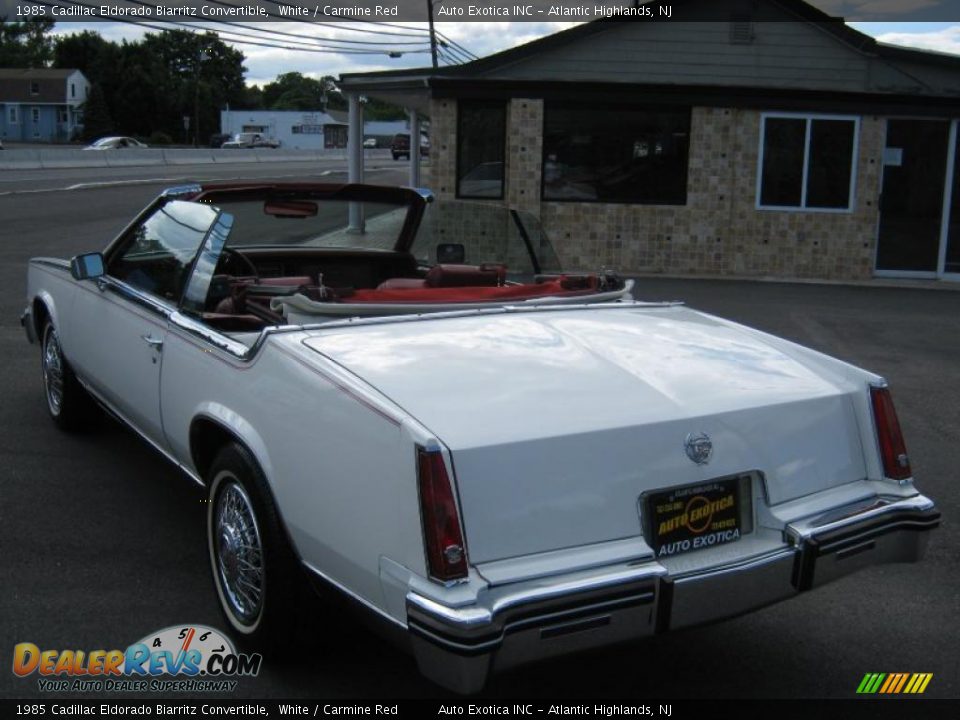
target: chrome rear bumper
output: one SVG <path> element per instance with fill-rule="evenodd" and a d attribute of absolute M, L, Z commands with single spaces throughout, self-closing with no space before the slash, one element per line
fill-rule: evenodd
<path fill-rule="evenodd" d="M 448 607 L 414 592 L 408 593 L 406 603 L 409 630 L 420 671 L 438 684 L 462 693 L 480 691 L 490 673 L 530 661 L 629 640 L 738 615 L 784 599 L 870 565 L 893 562 L 913 562 L 922 558 L 929 532 L 938 526 L 940 515 L 930 499 L 920 495 L 905 499 L 878 499 L 789 524 L 784 532 L 784 546 L 767 554 L 689 574 L 673 576 L 656 561 L 487 589 L 476 604 L 465 607 Z"/>

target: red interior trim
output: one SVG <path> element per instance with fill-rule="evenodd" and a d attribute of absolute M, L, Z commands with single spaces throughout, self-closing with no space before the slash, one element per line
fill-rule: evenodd
<path fill-rule="evenodd" d="M 563 287 L 561 278 L 534 284 L 512 285 L 493 287 L 431 287 L 388 289 L 357 289 L 349 298 L 345 298 L 345 302 L 370 303 L 450 303 L 493 302 L 508 300 L 519 300 L 539 297 L 558 296 L 575 296 L 595 293 L 596 289 L 586 288 L 568 290 Z"/>

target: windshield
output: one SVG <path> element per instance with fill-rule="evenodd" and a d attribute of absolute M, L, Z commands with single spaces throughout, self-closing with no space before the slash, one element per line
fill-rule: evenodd
<path fill-rule="evenodd" d="M 441 202 L 429 205 L 410 251 L 421 265 L 432 265 L 438 263 L 463 263 L 477 265 L 488 263 L 506 264 L 508 275 L 514 278 L 528 277 L 540 273 L 561 272 L 560 262 L 538 219 L 530 213 L 512 210 L 503 206 L 461 201 Z"/>
<path fill-rule="evenodd" d="M 408 205 L 378 202 L 314 199 L 308 197 L 285 196 L 277 200 L 254 199 L 237 201 L 218 200 L 216 205 L 236 218 L 226 245 L 236 248 L 256 246 L 299 246 L 323 248 L 353 248 L 357 249 L 391 251 L 395 249 L 408 212 Z"/>

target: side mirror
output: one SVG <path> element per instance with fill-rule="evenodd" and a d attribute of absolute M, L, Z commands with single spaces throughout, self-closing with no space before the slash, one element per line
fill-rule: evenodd
<path fill-rule="evenodd" d="M 465 245 L 457 243 L 441 243 L 437 245 L 436 257 L 439 264 L 463 264 L 465 259 Z"/>
<path fill-rule="evenodd" d="M 103 255 L 99 252 L 78 255 L 71 259 L 70 264 L 70 270 L 72 277 L 76 280 L 94 279 L 103 276 L 105 273 Z"/>

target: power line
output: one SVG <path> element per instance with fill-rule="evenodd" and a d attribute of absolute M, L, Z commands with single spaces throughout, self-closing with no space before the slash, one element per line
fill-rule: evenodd
<path fill-rule="evenodd" d="M 461 64 L 465 62 L 470 62 L 470 58 L 466 56 L 463 52 L 457 49 L 445 41 L 441 40 L 441 47 L 445 50 L 446 54 L 454 59 L 457 64 Z"/>
<path fill-rule="evenodd" d="M 305 35 L 212 19 L 206 22 L 228 26 L 229 30 L 220 30 L 204 26 L 204 31 L 213 32 L 234 44 L 285 50 L 333 54 L 356 55 L 391 55 L 397 52 L 405 54 L 425 54 L 431 51 L 423 31 L 419 34 L 382 33 L 380 34 L 424 38 L 418 42 L 388 40 L 378 41 Z M 455 65 L 478 57 L 444 34 L 437 32 L 444 42 L 447 60 Z M 114 18 L 115 21 L 162 31 L 170 30 L 170 25 L 185 28 L 193 34 L 198 34 L 197 25 L 173 20 L 158 20 L 163 26 L 136 19 Z M 309 20 L 299 20 L 311 24 L 319 24 L 357 32 L 379 34 L 374 30 L 362 30 L 333 23 L 322 23 Z M 56 0 L 59 7 L 64 7 L 63 3 L 99 10 L 98 6 L 78 0 Z M 155 9 L 158 5 L 140 0 L 126 0 L 134 4 Z M 281 36 L 282 40 L 242 32 L 242 30 Z M 236 7 L 220 0 L 207 0 L 216 4 L 229 7 Z M 274 4 L 292 6 L 277 0 L 268 0 Z M 39 2 L 35 4 L 51 6 L 46 2 Z M 352 45 L 371 46 L 357 48 Z M 384 23 L 396 27 L 403 26 Z"/>
<path fill-rule="evenodd" d="M 348 47 L 330 46 L 319 43 L 309 43 L 310 38 L 306 38 L 302 41 L 292 40 L 283 40 L 284 45 L 277 44 L 276 48 L 312 50 L 317 49 L 328 51 L 340 50 L 354 54 L 370 54 L 381 55 L 396 51 L 388 49 L 364 48 L 353 49 Z M 227 41 L 242 44 L 243 40 L 237 38 L 251 38 L 265 40 L 258 35 L 252 35 L 232 28 L 228 31 L 222 30 L 208 30 Z M 190 30 L 195 34 L 199 34 L 196 24 L 177 21 L 161 21 L 165 24 L 178 26 Z M 425 44 L 421 43 L 417 46 L 422 49 L 416 52 L 426 51 Z M 240 25 L 241 28 L 254 29 L 244 25 Z M 414 52 L 413 48 L 401 52 Z"/>
<path fill-rule="evenodd" d="M 330 42 L 340 44 L 374 45 L 381 46 L 396 45 L 400 46 L 423 45 L 427 40 L 414 41 L 358 40 L 346 38 L 337 38 L 322 36 L 305 36 L 301 34 L 263 28 L 258 28 L 241 23 L 222 20 L 211 19 L 204 22 L 214 23 L 231 27 L 239 27 L 260 32 L 295 38 L 299 42 L 306 40 L 315 40 L 323 42 Z M 158 5 L 142 0 L 126 0 L 127 2 L 141 6 L 156 9 Z M 228 3 L 217 0 L 206 0 L 212 3 L 230 7 L 234 7 Z"/>
<path fill-rule="evenodd" d="M 451 47 L 456 49 L 469 60 L 475 60 L 480 58 L 462 45 L 440 31 L 437 31 L 437 35 L 447 43 Z"/>
<path fill-rule="evenodd" d="M 227 36 L 226 41 L 236 44 L 304 52 L 310 52 L 324 54 L 362 55 L 384 55 L 394 51 L 383 49 L 355 49 L 338 47 L 318 46 L 301 46 L 295 47 L 288 44 L 270 43 L 236 38 Z M 169 25 L 182 25 L 189 28 L 193 26 L 173 21 L 161 21 L 165 25 L 124 18 L 114 18 L 115 21 L 137 26 L 164 31 L 170 31 Z M 35 4 L 53 7 L 55 2 L 57 7 L 80 6 L 91 8 L 98 7 L 78 0 L 34 0 Z M 404 54 L 424 54 L 430 52 L 429 48 L 404 50 Z M 202 35 L 195 30 L 186 30 L 194 35 Z M 221 32 L 214 31 L 219 37 Z M 229 34 L 223 31 L 224 37 Z"/>
<path fill-rule="evenodd" d="M 365 24 L 373 24 L 379 27 L 383 27 L 396 28 L 408 31 L 414 30 L 418 33 L 417 36 L 426 32 L 425 30 L 418 30 L 407 25 L 382 21 L 377 21 L 360 18 L 351 18 L 347 21 Z M 386 31 L 374 30 L 365 31 L 353 28 L 343 27 L 346 29 L 358 32 L 369 32 L 374 33 L 403 35 L 405 33 L 387 33 Z M 301 22 L 309 22 L 313 24 L 320 24 L 329 25 L 335 27 L 341 27 L 341 23 L 327 23 L 310 20 L 298 20 Z M 264 0 L 279 6 L 280 5 L 293 8 L 298 6 L 291 5 L 280 0 Z M 283 19 L 297 20 L 297 17 L 286 17 Z M 324 14 L 324 17 L 333 17 L 332 15 Z"/>

